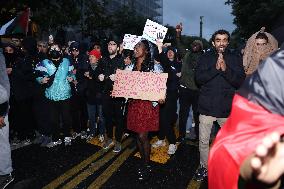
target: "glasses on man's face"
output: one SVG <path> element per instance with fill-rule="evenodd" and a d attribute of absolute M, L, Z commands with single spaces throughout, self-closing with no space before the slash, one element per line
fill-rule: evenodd
<path fill-rule="evenodd" d="M 118 44 L 114 43 L 108 43 L 108 46 L 116 46 Z"/>
<path fill-rule="evenodd" d="M 19 43 L 21 41 L 18 39 L 12 39 L 11 41 L 14 43 Z"/>
<path fill-rule="evenodd" d="M 76 49 L 73 49 L 70 51 L 74 52 L 78 52 L 80 50 Z"/>

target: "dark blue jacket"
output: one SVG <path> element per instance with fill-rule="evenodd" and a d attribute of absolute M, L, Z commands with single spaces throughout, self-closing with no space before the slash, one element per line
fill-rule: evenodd
<path fill-rule="evenodd" d="M 167 91 L 174 91 L 178 90 L 179 82 L 179 78 L 176 74 L 181 72 L 181 63 L 176 61 L 177 60 L 171 61 L 167 58 L 166 54 L 162 53 L 159 56 L 159 58 L 161 62 L 161 64 L 164 70 L 164 73 L 168 73 L 167 86 Z"/>
<path fill-rule="evenodd" d="M 224 72 L 216 69 L 216 64 L 218 56 L 217 52 L 214 50 L 210 50 L 201 56 L 197 65 L 195 77 L 197 85 L 199 85 L 200 89 L 200 94 L 198 104 L 198 109 L 200 114 L 211 116 L 219 118 L 225 118 L 229 116 L 231 110 L 232 100 L 236 90 L 240 87 L 243 82 L 245 78 L 245 73 L 243 68 L 242 61 L 241 57 L 237 54 L 227 49 L 223 54 L 226 65 L 226 71 Z"/>

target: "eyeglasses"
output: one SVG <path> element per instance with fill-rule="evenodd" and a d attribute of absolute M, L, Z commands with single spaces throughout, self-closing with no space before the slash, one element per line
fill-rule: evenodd
<path fill-rule="evenodd" d="M 109 46 L 116 46 L 118 44 L 114 43 L 108 43 Z"/>
<path fill-rule="evenodd" d="M 71 51 L 74 52 L 74 51 L 78 52 L 80 50 L 76 49 L 72 49 Z"/>

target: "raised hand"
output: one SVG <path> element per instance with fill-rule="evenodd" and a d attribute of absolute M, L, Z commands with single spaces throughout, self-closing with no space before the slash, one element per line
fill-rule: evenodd
<path fill-rule="evenodd" d="M 275 132 L 274 132 L 264 138 L 261 144 L 258 145 L 256 149 L 255 154 L 251 159 L 250 164 L 253 170 L 256 179 L 262 182 L 269 184 L 271 184 L 277 181 L 282 174 L 283 176 L 284 170 L 284 143 L 280 141 L 280 134 Z"/>

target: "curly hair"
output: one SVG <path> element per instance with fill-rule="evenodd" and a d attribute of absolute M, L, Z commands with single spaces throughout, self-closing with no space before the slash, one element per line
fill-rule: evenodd
<path fill-rule="evenodd" d="M 154 62 L 152 54 L 153 50 L 154 51 L 153 47 L 154 48 L 150 42 L 144 39 L 140 41 L 140 42 L 144 44 L 146 52 L 147 52 L 146 56 L 141 66 L 141 71 L 144 72 L 149 72 L 154 69 Z M 136 60 L 134 60 L 135 66 L 134 65 L 134 70 L 137 70 L 137 65 Z"/>
<path fill-rule="evenodd" d="M 211 41 L 215 41 L 215 39 L 218 34 L 221 35 L 227 35 L 228 37 L 228 43 L 230 40 L 230 34 L 227 30 L 221 29 L 219 30 L 218 30 L 215 32 L 213 34 L 211 38 Z"/>

